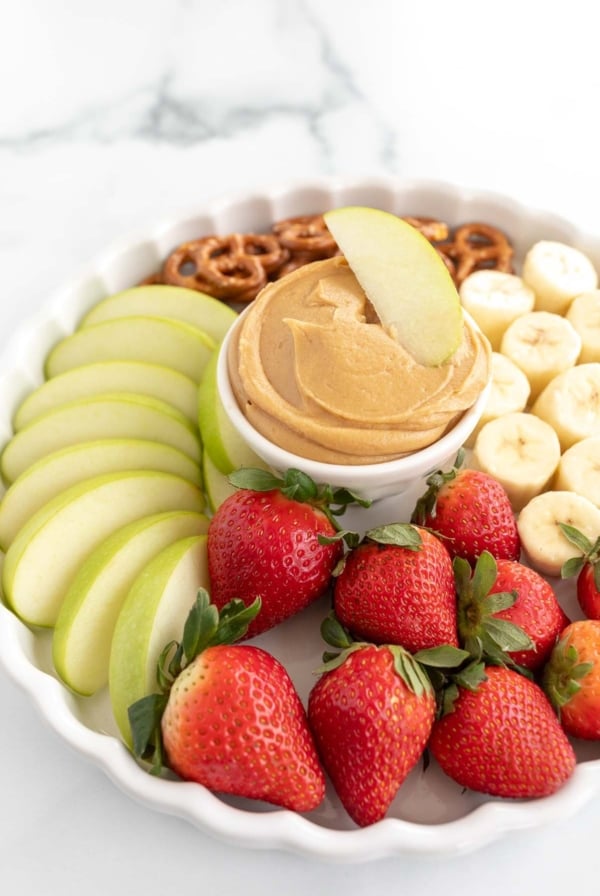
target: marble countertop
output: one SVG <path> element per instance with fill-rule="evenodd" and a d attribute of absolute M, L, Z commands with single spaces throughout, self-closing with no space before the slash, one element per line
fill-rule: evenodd
<path fill-rule="evenodd" d="M 152 223 L 171 218 L 216 195 L 311 175 L 380 174 L 438 179 L 506 193 L 597 231 L 600 68 L 593 5 L 581 0 L 541 5 L 508 0 L 490 11 L 474 0 L 415 2 L 343 0 L 223 0 L 218 4 L 200 0 L 109 0 L 68 4 L 61 0 L 22 0 L 2 6 L 3 51 L 0 57 L 0 268 L 5 279 L 0 314 L 0 348 L 9 345 L 13 329 L 101 250 Z M 288 894 L 327 893 L 337 884 L 349 894 L 370 893 L 389 885 L 419 895 L 439 886 L 452 895 L 476 884 L 487 895 L 539 891 L 554 895 L 600 871 L 596 832 L 600 823 L 600 804 L 594 801 L 574 816 L 540 829 L 515 833 L 470 855 L 435 860 L 406 856 L 359 865 L 335 866 L 282 853 L 234 849 L 201 833 L 181 820 L 149 811 L 128 799 L 98 770 L 65 747 L 6 674 L 0 671 L 3 735 L 0 750 L 0 864 L 3 882 L 26 896 L 41 893 L 158 893 L 199 886 L 211 893 L 262 893 L 265 887 Z"/>

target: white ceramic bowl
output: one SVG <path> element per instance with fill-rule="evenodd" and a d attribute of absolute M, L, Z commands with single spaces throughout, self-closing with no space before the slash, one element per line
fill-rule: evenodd
<path fill-rule="evenodd" d="M 321 462 L 304 458 L 282 448 L 265 437 L 250 423 L 241 410 L 233 392 L 228 371 L 227 354 L 235 331 L 242 323 L 243 313 L 223 340 L 218 360 L 217 382 L 222 404 L 234 427 L 254 452 L 276 471 L 283 472 L 290 468 L 303 469 L 316 483 L 350 488 L 366 499 L 376 502 L 386 500 L 385 513 L 392 512 L 394 521 L 409 520 L 416 499 L 426 488 L 426 479 L 434 471 L 451 467 L 459 450 L 474 430 L 483 412 L 489 391 L 490 383 L 484 388 L 476 401 L 444 436 L 425 448 L 392 461 L 363 465 L 346 465 Z M 373 507 L 370 517 L 379 511 Z"/>
<path fill-rule="evenodd" d="M 105 691 L 93 698 L 76 698 L 57 680 L 52 667 L 49 634 L 29 631 L 4 605 L 0 604 L 0 662 L 65 742 L 103 770 L 126 793 L 154 810 L 183 817 L 199 828 L 230 843 L 260 849 L 282 849 L 331 861 L 359 862 L 404 854 L 451 855 L 478 848 L 502 835 L 567 817 L 600 793 L 600 745 L 578 743 L 576 747 L 579 763 L 570 781 L 553 796 L 540 800 L 514 802 L 497 800 L 464 791 L 443 775 L 433 762 L 425 772 L 417 767 L 404 783 L 386 819 L 366 829 L 355 829 L 330 789 L 321 807 L 307 817 L 233 798 L 221 799 L 195 784 L 156 779 L 139 766 L 118 739 Z M 72 331 L 85 312 L 103 296 L 134 284 L 150 273 L 176 244 L 203 234 L 267 228 L 273 220 L 349 204 L 366 204 L 404 213 L 439 216 L 452 223 L 483 219 L 506 230 L 515 245 L 517 264 L 528 247 L 538 238 L 563 240 L 584 250 L 600 268 L 600 239 L 581 233 L 575 226 L 544 211 L 529 209 L 510 199 L 492 194 L 462 190 L 440 182 L 407 182 L 382 177 L 370 179 L 327 179 L 273 186 L 269 191 L 213 200 L 181 219 L 157 225 L 139 237 L 107 252 L 41 309 L 12 339 L 10 348 L 0 360 L 0 444 L 11 438 L 11 416 L 23 397 L 42 380 L 43 359 L 52 345 L 65 334 Z M 324 646 L 317 632 L 327 606 L 319 602 L 300 615 L 259 638 L 260 643 L 285 663 L 303 699 L 307 696 Z M 568 614 L 575 618 L 577 605 L 571 583 L 558 583 L 558 594 Z"/>

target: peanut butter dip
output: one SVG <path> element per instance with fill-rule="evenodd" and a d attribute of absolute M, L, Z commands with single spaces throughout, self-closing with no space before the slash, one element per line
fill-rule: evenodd
<path fill-rule="evenodd" d="M 473 404 L 489 379 L 491 354 L 488 341 L 465 320 L 463 341 L 448 363 L 438 367 L 422 367 L 380 323 L 368 299 L 342 256 L 308 264 L 264 288 L 247 310 L 232 339 L 228 360 L 230 378 L 236 399 L 250 423 L 267 438 L 284 449 L 309 459 L 338 464 L 365 464 L 388 461 L 433 443 Z"/>

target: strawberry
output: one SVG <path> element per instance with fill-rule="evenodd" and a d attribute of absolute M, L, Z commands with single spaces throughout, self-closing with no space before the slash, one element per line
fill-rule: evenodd
<path fill-rule="evenodd" d="M 412 522 L 432 529 L 445 539 L 450 555 L 463 557 L 473 566 L 481 552 L 486 550 L 499 559 L 519 560 L 521 546 L 515 518 L 507 493 L 501 484 L 491 476 L 483 472 L 470 469 L 458 469 L 463 459 L 460 453 L 452 470 L 446 473 L 438 471 L 427 479 L 428 489 L 418 501 L 412 516 Z"/>
<path fill-rule="evenodd" d="M 560 527 L 564 535 L 573 545 L 579 549 L 580 554 L 565 562 L 561 570 L 561 578 L 567 578 L 577 575 L 576 591 L 579 604 L 586 617 L 590 619 L 600 620 L 600 535 L 594 543 L 573 526 L 561 523 Z"/>
<path fill-rule="evenodd" d="M 227 643 L 242 636 L 260 606 L 259 601 L 247 608 L 241 601 L 232 601 L 219 614 L 205 591 L 201 590 L 185 625 L 181 643 L 167 645 L 159 661 L 158 675 L 161 691 L 143 698 L 129 709 L 135 755 L 153 759 L 153 771 L 158 774 L 165 764 L 183 779 L 196 782 L 213 791 L 264 801 L 300 812 L 310 811 L 320 804 L 324 794 L 325 780 L 301 701 L 285 668 L 271 655 L 259 647 Z"/>
<path fill-rule="evenodd" d="M 499 662 L 503 662 L 502 651 L 507 654 L 512 663 L 530 670 L 539 669 L 546 661 L 560 633 L 569 622 L 548 582 L 533 570 L 516 561 L 501 559 L 497 561 L 485 550 L 480 556 L 473 572 L 467 561 L 461 558 L 455 558 L 454 567 L 458 597 L 458 627 L 461 644 L 475 656 L 485 655 Z"/>
<path fill-rule="evenodd" d="M 262 605 L 261 613 L 249 626 L 247 636 L 251 637 L 269 629 L 298 612 L 325 593 L 330 586 L 332 571 L 343 554 L 343 543 L 332 515 L 342 513 L 349 502 L 360 500 L 343 488 L 334 492 L 327 486 L 317 487 L 309 477 L 297 470 L 289 470 L 281 480 L 265 470 L 243 469 L 231 475 L 229 480 L 240 489 L 225 500 L 212 517 L 208 531 L 208 564 L 212 601 L 219 609 L 235 597 L 248 605 L 259 595 Z M 330 509 L 335 502 L 339 509 Z"/>
<path fill-rule="evenodd" d="M 362 543 L 347 553 L 343 568 L 334 580 L 334 608 L 339 621 L 357 638 L 380 644 L 398 644 L 412 653 L 441 644 L 458 645 L 456 619 L 456 601 L 452 563 L 445 545 L 427 530 L 405 524 L 392 524 L 368 531 Z"/>
<path fill-rule="evenodd" d="M 576 760 L 573 749 L 542 689 L 524 675 L 502 666 L 486 666 L 484 670 L 485 679 L 474 687 L 459 687 L 453 710 L 435 721 L 429 743 L 430 752 L 445 773 L 464 788 L 506 798 L 528 798 L 549 795 L 563 785 L 573 772 Z"/>
<path fill-rule="evenodd" d="M 383 818 L 402 783 L 423 754 L 435 716 L 435 698 L 430 682 L 419 664 L 401 646 L 380 646 L 341 640 L 342 652 L 323 666 L 324 673 L 310 692 L 308 704 L 308 718 L 322 762 L 346 811 L 358 826 L 367 826 Z M 337 625 L 331 617 L 328 625 Z"/>
<path fill-rule="evenodd" d="M 585 619 L 571 623 L 564 631 L 554 649 L 542 675 L 542 686 L 558 713 L 561 724 L 567 733 L 575 737 L 591 740 L 600 740 L 600 620 Z"/>

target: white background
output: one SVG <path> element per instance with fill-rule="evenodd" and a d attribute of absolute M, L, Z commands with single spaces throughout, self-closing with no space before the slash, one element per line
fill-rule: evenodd
<path fill-rule="evenodd" d="M 14 327 L 108 244 L 222 193 L 318 174 L 390 174 L 436 178 L 498 191 L 571 218 L 584 229 L 597 230 L 600 177 L 598 171 L 600 71 L 594 5 L 586 0 L 486 3 L 403 0 L 221 0 L 217 3 L 204 0 L 0 0 L 0 272 L 0 348 L 9 344 Z M 330 865 L 280 853 L 236 849 L 209 838 L 181 820 L 151 812 L 127 799 L 103 774 L 64 746 L 5 673 L 0 671 L 0 876 L 2 892 L 113 894 L 181 892 L 323 894 L 342 889 L 350 896 L 386 889 L 420 895 L 441 887 L 450 896 L 474 887 L 487 894 L 558 893 L 592 878 L 600 869 L 597 841 L 600 804 L 592 803 L 574 817 L 538 830 L 513 834 L 471 855 L 449 859 L 400 858 L 359 865 Z"/>

